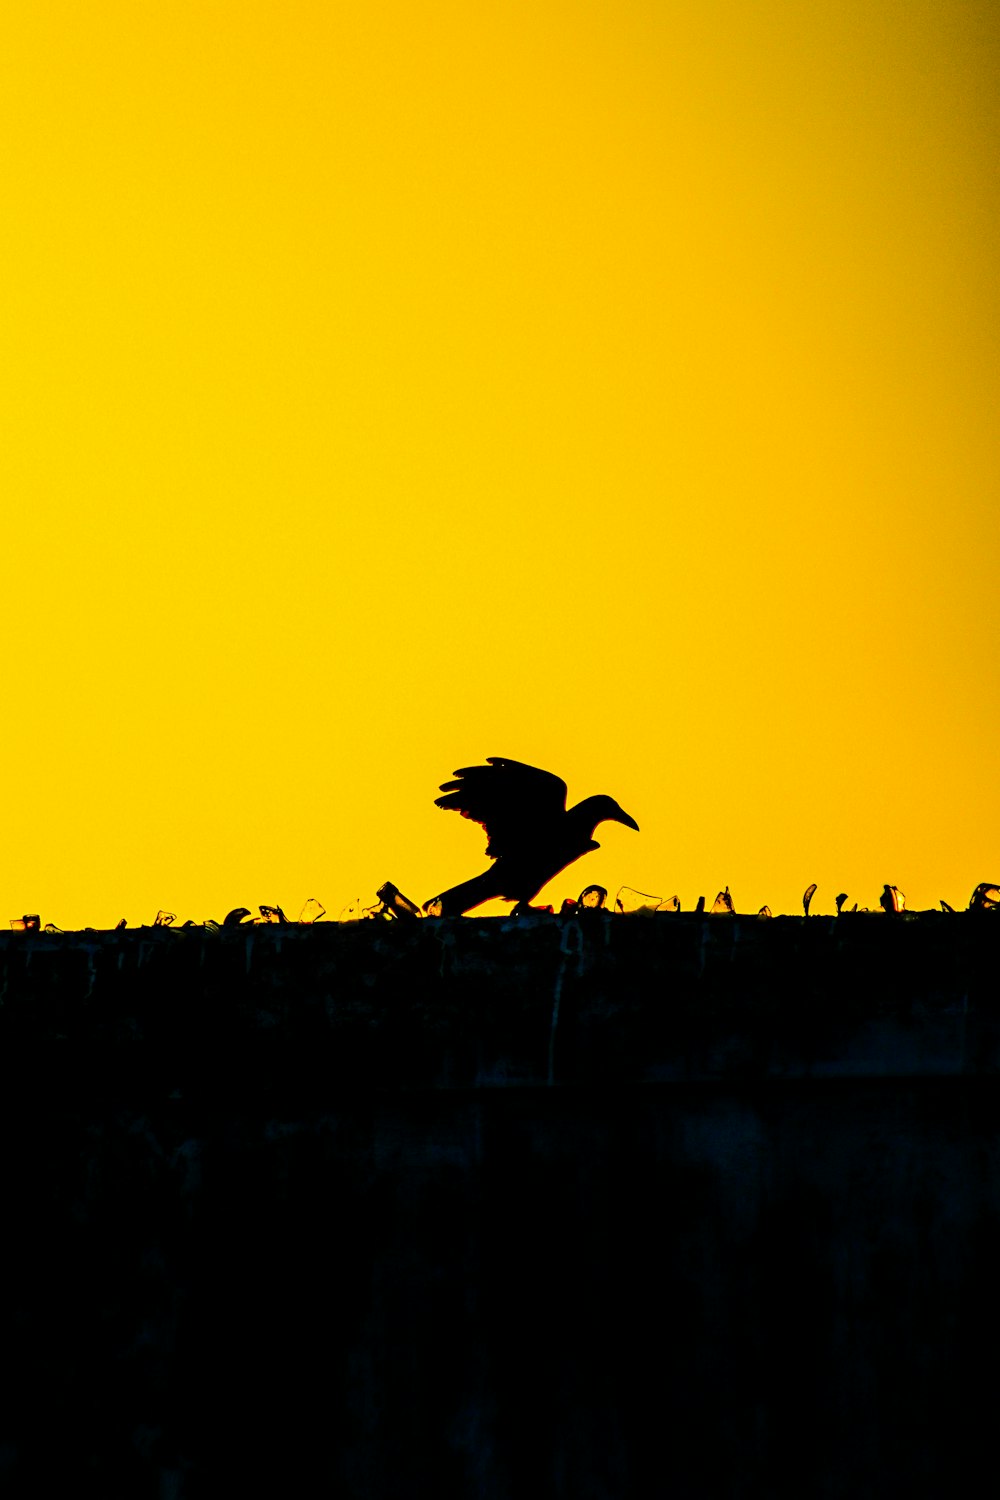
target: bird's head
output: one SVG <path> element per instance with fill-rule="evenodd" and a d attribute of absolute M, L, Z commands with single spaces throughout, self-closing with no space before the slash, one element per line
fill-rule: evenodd
<path fill-rule="evenodd" d="M 631 816 L 626 813 L 614 799 L 606 795 L 596 795 L 587 798 L 572 809 L 572 814 L 579 819 L 581 825 L 586 826 L 592 833 L 598 824 L 604 821 L 616 821 L 639 832 L 639 826 Z"/>

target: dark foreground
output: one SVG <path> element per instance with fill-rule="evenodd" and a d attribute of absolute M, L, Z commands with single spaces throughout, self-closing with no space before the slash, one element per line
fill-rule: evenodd
<path fill-rule="evenodd" d="M 0 1408 L 0 1494 L 92 1494 L 143 1500 L 269 1493 L 290 1497 L 623 1500 L 627 1497 L 926 1496 L 973 1493 L 975 1468 L 993 1458 L 1000 1314 L 1000 913 L 780 919 L 594 916 L 507 926 L 501 921 L 0 936 L 3 1239 L 0 1320 L 7 1390 Z"/>

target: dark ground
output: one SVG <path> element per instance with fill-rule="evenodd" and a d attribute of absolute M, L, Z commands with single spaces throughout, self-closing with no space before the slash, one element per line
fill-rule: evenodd
<path fill-rule="evenodd" d="M 4 1195 L 2 1337 L 8 1388 L 0 1408 L 0 1495 L 73 1494 L 188 1500 L 264 1491 L 294 1497 L 622 1500 L 626 1497 L 929 1496 L 972 1494 L 975 1466 L 992 1458 L 1000 1304 L 1000 915 L 903 918 L 861 915 L 837 919 L 631 918 L 398 924 L 0 936 L 0 1181 Z"/>

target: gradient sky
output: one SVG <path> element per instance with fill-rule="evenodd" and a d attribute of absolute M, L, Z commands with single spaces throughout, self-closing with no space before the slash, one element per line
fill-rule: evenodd
<path fill-rule="evenodd" d="M 418 901 L 486 866 L 480 828 L 432 806 L 439 781 L 490 754 L 527 760 L 565 776 L 572 800 L 604 790 L 638 819 L 642 834 L 605 824 L 601 848 L 549 888 L 556 901 L 594 880 L 693 901 L 729 885 L 740 910 L 795 911 L 810 880 L 821 912 L 840 890 L 868 906 L 890 881 L 917 907 L 966 903 L 975 883 L 1000 876 L 997 268 L 1000 12 L 984 0 L 748 0 L 402 3 L 231 0 L 24 0 L 0 19 L 3 341 L 0 460 L 4 506 L 5 785 L 0 921 L 31 911 L 64 927 L 149 921 L 160 906 L 200 921 L 240 904 L 322 902 L 333 917 L 389 879 Z"/>

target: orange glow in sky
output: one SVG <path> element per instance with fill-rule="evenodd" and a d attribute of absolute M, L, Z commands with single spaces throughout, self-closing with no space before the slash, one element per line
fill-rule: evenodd
<path fill-rule="evenodd" d="M 819 883 L 812 911 L 831 911 L 838 890 L 871 907 L 888 881 L 915 907 L 965 904 L 975 883 L 1000 876 L 997 461 L 1000 12 L 986 0 L 645 2 L 384 4 L 210 0 L 32 0 L 0 20 L 3 338 L 0 462 L 4 499 L 5 819 L 0 875 L 0 921 L 34 910 L 63 927 L 150 921 L 161 906 L 198 920 L 267 901 L 294 913 L 313 895 L 334 915 L 390 878 L 417 901 L 485 868 L 481 830 L 433 806 L 439 782 L 490 754 L 528 761 L 565 777 L 573 800 L 606 791 L 643 829 L 603 825 L 601 845 L 542 897 L 557 901 L 593 881 L 708 902 L 728 883 L 740 910 L 797 911 L 807 882 Z"/>

